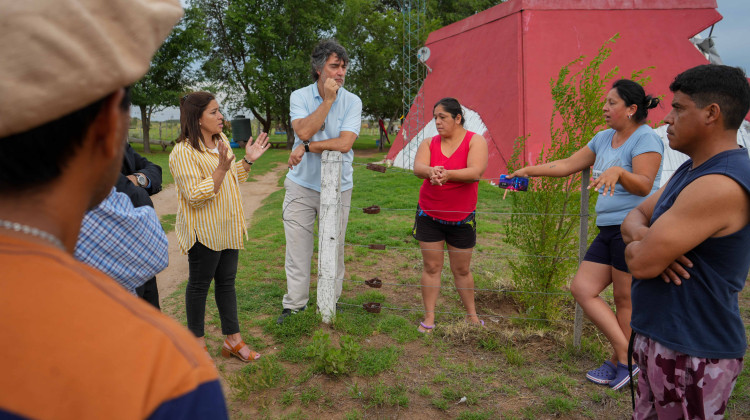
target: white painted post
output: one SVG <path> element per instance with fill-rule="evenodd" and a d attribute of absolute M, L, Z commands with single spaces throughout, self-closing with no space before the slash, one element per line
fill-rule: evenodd
<path fill-rule="evenodd" d="M 335 151 L 324 151 L 322 155 L 321 172 L 321 186 L 319 224 L 319 247 L 318 251 L 319 259 L 317 294 L 317 303 L 323 322 L 330 324 L 335 313 L 336 298 L 335 293 L 336 269 L 338 265 L 338 243 L 340 220 L 342 215 L 341 200 L 341 178 L 343 158 L 341 152 Z"/>

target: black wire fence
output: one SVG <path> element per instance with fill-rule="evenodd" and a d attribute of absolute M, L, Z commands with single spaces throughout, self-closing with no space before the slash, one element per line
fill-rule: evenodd
<path fill-rule="evenodd" d="M 350 247 L 358 247 L 382 251 L 393 251 L 401 253 L 405 251 L 417 252 L 471 252 L 481 257 L 531 258 L 566 260 L 582 260 L 585 251 L 588 234 L 588 221 L 591 216 L 588 212 L 588 169 L 582 175 L 581 213 L 562 213 L 558 214 L 540 213 L 527 213 L 487 211 L 477 211 L 477 214 L 504 216 L 531 216 L 548 215 L 574 217 L 580 218 L 579 241 L 579 256 L 540 255 L 474 250 L 439 249 L 425 250 L 417 246 L 400 246 L 374 243 L 368 244 L 344 243 Z M 366 214 L 378 214 L 382 212 L 403 212 L 414 213 L 416 208 L 390 208 L 373 205 L 366 207 L 360 207 L 342 204 L 339 199 L 338 205 L 341 209 L 349 212 L 353 210 L 360 211 Z M 350 307 L 354 306 L 361 307 L 368 312 L 379 312 L 383 309 L 398 311 L 424 311 L 423 308 L 408 308 L 384 306 L 377 302 L 367 302 L 361 305 L 337 302 L 337 306 Z M 413 176 L 413 171 L 405 169 L 390 167 L 380 164 L 369 163 L 345 162 L 355 165 L 361 165 L 377 173 L 396 172 L 406 175 Z M 364 282 L 367 286 L 380 288 L 384 285 L 399 287 L 411 287 L 415 288 L 430 287 L 438 287 L 442 288 L 447 286 L 429 286 L 418 284 L 412 284 L 384 282 L 376 278 Z M 566 292 L 539 292 L 523 290 L 471 288 L 475 291 L 501 293 L 570 295 Z M 574 345 L 580 346 L 583 313 L 580 306 L 576 304 L 574 334 Z M 293 203 L 297 203 L 306 198 L 314 198 L 322 200 L 321 196 L 299 197 L 286 199 L 282 212 L 282 220 L 287 223 L 298 223 L 285 217 L 287 207 Z M 477 314 L 482 317 L 508 318 L 512 319 L 551 322 L 559 322 L 559 320 L 546 319 L 518 316 L 510 316 L 491 314 Z M 326 159 L 325 152 L 322 161 L 323 165 L 342 164 L 342 159 Z M 456 312 L 435 312 L 461 316 Z M 494 181 L 500 178 L 482 178 L 482 180 Z M 338 240 L 346 232 L 339 232 Z M 340 185 L 337 191 L 340 195 Z M 338 279 L 349 281 L 354 280 Z"/>

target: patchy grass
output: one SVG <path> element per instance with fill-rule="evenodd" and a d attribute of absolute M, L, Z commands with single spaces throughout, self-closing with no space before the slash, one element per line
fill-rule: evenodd
<path fill-rule="evenodd" d="M 257 361 L 245 366 L 236 373 L 232 375 L 228 379 L 235 393 L 235 397 L 239 400 L 247 399 L 253 392 L 276 387 L 286 381 L 287 377 L 287 373 L 285 369 L 279 362 L 277 357 L 271 356 L 262 357 Z"/>
<path fill-rule="evenodd" d="M 463 309 L 447 264 L 443 273 L 435 331 L 429 335 L 416 332 L 423 310 L 419 282 L 423 263 L 416 243 L 410 235 L 420 180 L 398 169 L 380 173 L 367 170 L 363 163 L 382 159 L 382 155 L 355 159 L 355 184 L 346 239 L 346 278 L 333 324 L 323 325 L 316 311 L 317 252 L 313 256 L 309 308 L 290 317 L 281 325 L 276 324 L 286 286 L 284 267 L 284 236 L 281 213 L 284 190 L 271 194 L 254 214 L 245 248 L 241 253 L 236 284 L 241 331 L 246 342 L 264 354 L 260 361 L 246 366 L 235 360 L 215 359 L 226 386 L 232 418 L 307 419 L 430 418 L 443 419 L 630 418 L 630 392 L 615 392 L 584 380 L 585 371 L 600 365 L 611 353 L 605 338 L 587 321 L 580 349 L 572 346 L 574 302 L 567 296 L 558 321 L 537 324 L 515 319 L 525 316 L 509 292 L 497 292 L 509 288 L 507 262 L 515 251 L 503 244 L 500 226 L 508 217 L 491 213 L 509 211 L 501 190 L 480 184 L 478 244 L 471 264 L 477 288 L 487 289 L 476 293 L 477 308 L 487 325 L 483 328 L 466 324 Z M 330 336 L 328 352 L 342 349 L 342 344 L 356 350 L 355 363 L 344 373 L 330 373 L 314 368 L 314 356 L 308 350 L 315 334 Z M 746 365 L 738 381 L 728 407 L 728 418 L 750 418 L 750 374 Z M 213 299 L 207 300 L 207 342 L 215 357 L 223 339 Z M 262 171 L 265 165 L 286 160 L 287 150 L 272 150 L 252 169 Z M 750 322 L 750 291 L 739 294 L 744 320 Z M 170 300 L 176 302 L 174 316 L 184 322 L 184 307 L 178 291 Z M 379 314 L 364 312 L 362 303 L 379 302 L 384 308 Z M 378 276 L 384 287 L 375 290 L 364 285 L 364 280 Z M 361 207 L 380 205 L 380 214 L 363 214 Z M 386 244 L 386 250 L 372 250 L 367 245 Z M 610 291 L 602 296 L 611 303 Z"/>
<path fill-rule="evenodd" d="M 176 214 L 167 214 L 160 217 L 160 221 L 165 233 L 168 233 L 174 230 L 176 221 Z"/>

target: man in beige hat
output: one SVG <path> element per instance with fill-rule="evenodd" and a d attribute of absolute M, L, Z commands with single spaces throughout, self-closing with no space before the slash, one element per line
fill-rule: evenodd
<path fill-rule="evenodd" d="M 131 294 L 105 275 L 75 260 L 72 256 L 84 212 L 98 204 L 110 191 L 122 166 L 125 134 L 128 126 L 129 86 L 145 74 L 152 56 L 183 12 L 177 0 L 0 0 L 0 30 L 3 34 L 3 58 L 0 65 L 0 287 L 0 418 L 227 418 L 227 413 L 217 373 L 210 359 L 188 331 Z"/>

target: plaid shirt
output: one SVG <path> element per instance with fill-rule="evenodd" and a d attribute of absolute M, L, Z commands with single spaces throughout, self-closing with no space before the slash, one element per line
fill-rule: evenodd
<path fill-rule="evenodd" d="M 103 202 L 85 214 L 79 235 L 74 255 L 76 259 L 98 269 L 111 277 L 132 293 L 140 286 L 166 268 L 168 264 L 168 243 L 166 235 L 153 208 L 146 206 L 134 208 L 127 195 L 117 192 L 113 189 Z"/>

